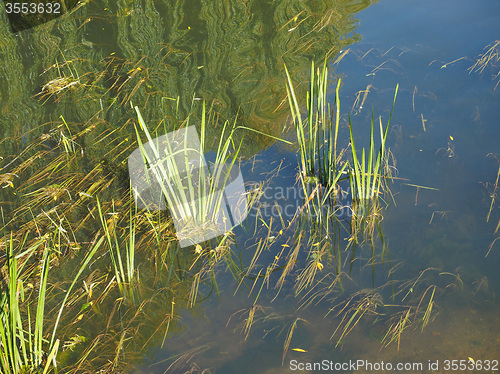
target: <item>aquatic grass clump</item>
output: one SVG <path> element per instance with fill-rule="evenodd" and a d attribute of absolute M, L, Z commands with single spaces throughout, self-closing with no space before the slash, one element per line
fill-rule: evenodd
<path fill-rule="evenodd" d="M 248 211 L 256 201 L 255 193 L 243 193 L 239 196 L 225 187 L 234 180 L 237 169 L 235 165 L 238 160 L 243 141 L 243 136 L 237 143 L 234 136 L 237 130 L 251 131 L 269 138 L 290 144 L 289 142 L 244 126 L 237 126 L 237 117 L 232 125 L 225 120 L 212 163 L 205 156 L 207 145 L 207 120 L 205 103 L 202 103 L 199 143 L 190 138 L 198 137 L 198 133 L 190 124 L 190 115 L 183 123 L 187 130 L 175 135 L 169 139 L 163 137 L 153 138 L 138 108 L 135 108 L 139 125 L 135 129 L 142 160 L 143 174 L 151 190 L 155 190 L 150 202 L 142 199 L 139 188 L 132 186 L 136 199 L 136 204 L 143 204 L 147 215 L 156 215 L 155 209 L 161 208 L 164 200 L 168 209 L 167 215 L 173 220 L 178 241 L 171 243 L 170 250 L 164 255 L 176 262 L 182 258 L 184 262 L 175 276 L 182 277 L 189 276 L 193 280 L 189 297 L 189 305 L 193 306 L 198 299 L 200 285 L 210 286 L 210 291 L 218 292 L 215 271 L 216 264 L 224 263 L 238 282 L 243 282 L 244 271 L 241 261 L 231 248 L 234 243 L 232 228 L 229 222 L 220 222 L 227 218 L 226 213 L 221 219 L 220 212 L 231 211 L 232 219 L 236 222 L 240 222 L 236 216 L 240 204 L 246 204 L 242 210 Z M 141 138 L 141 132 L 146 135 L 148 142 L 146 147 Z M 167 267 L 171 278 L 173 268 L 171 262 Z M 186 251 L 181 248 L 190 246 L 195 251 Z M 221 225 L 226 228 L 221 233 Z M 158 234 L 162 231 L 154 229 Z"/>
<path fill-rule="evenodd" d="M 43 252 L 43 258 L 41 263 L 39 288 L 36 303 L 36 313 L 33 317 L 30 312 L 31 303 L 27 294 L 34 286 L 21 277 L 26 262 L 34 254 L 38 247 L 44 245 L 43 240 L 26 249 L 24 253 L 25 258 L 23 263 L 18 263 L 19 254 L 15 254 L 13 234 L 10 234 L 9 240 L 5 235 L 6 261 L 7 275 L 4 284 L 0 284 L 0 362 L 1 372 L 5 374 L 15 374 L 37 370 L 43 370 L 43 374 L 48 373 L 52 365 L 56 368 L 55 357 L 59 348 L 59 340 L 51 341 L 49 345 L 44 338 L 44 322 L 47 282 L 50 259 L 50 250 L 46 247 Z M 23 316 L 21 310 L 25 308 L 27 303 L 27 316 Z"/>
<path fill-rule="evenodd" d="M 136 134 L 142 159 L 136 167 L 134 160 L 131 168 L 132 172 L 141 171 L 146 183 L 137 178 L 139 186 L 132 186 L 137 203 L 149 210 L 165 208 L 165 201 L 176 226 L 178 238 L 182 247 L 195 244 L 219 236 L 232 229 L 231 216 L 235 224 L 239 224 L 246 217 L 248 204 L 244 192 L 243 180 L 239 176 L 239 172 L 235 166 L 243 141 L 243 136 L 237 144 L 234 135 L 238 129 L 249 130 L 276 140 L 282 140 L 249 128 L 236 125 L 237 117 L 231 129 L 229 121 L 225 121 L 215 153 L 215 162 L 210 162 L 205 159 L 206 145 L 206 109 L 203 101 L 201 120 L 200 142 L 195 127 L 189 125 L 189 115 L 185 122 L 186 127 L 153 139 L 138 108 L 135 108 L 140 128 L 148 140 L 146 148 L 141 139 L 139 129 L 135 127 Z M 228 183 L 237 180 L 237 187 L 241 187 L 242 192 Z M 148 192 L 143 194 L 142 189 Z M 129 158 L 129 168 L 131 163 Z"/>
<path fill-rule="evenodd" d="M 300 248 L 304 245 L 309 248 L 307 255 L 307 265 L 299 272 L 295 287 L 296 296 L 313 284 L 316 277 L 325 266 L 331 267 L 338 274 L 342 274 L 342 257 L 340 241 L 340 234 L 343 230 L 343 223 L 337 218 L 338 208 L 342 209 L 339 203 L 342 197 L 339 182 L 348 178 L 349 162 L 343 159 L 346 150 L 338 147 L 338 139 L 340 124 L 340 95 L 341 79 L 337 81 L 333 106 L 327 101 L 328 83 L 328 71 L 326 57 L 323 66 L 315 68 L 314 60 L 311 64 L 311 76 L 306 101 L 306 114 L 303 116 L 288 69 L 284 66 L 287 78 L 286 85 L 289 103 L 299 148 L 299 168 L 298 179 L 305 196 L 302 207 L 298 210 L 289 226 L 296 218 L 298 222 L 297 232 L 292 246 L 293 250 L 289 255 L 279 284 L 283 283 L 284 277 L 292 271 Z M 310 234 L 305 236 L 301 233 L 306 232 Z M 341 288 L 343 283 L 339 282 Z"/>
<path fill-rule="evenodd" d="M 385 178 L 389 174 L 387 165 L 388 155 L 385 144 L 398 90 L 397 85 L 389 120 L 384 129 L 380 118 L 380 132 L 381 144 L 377 153 L 375 152 L 373 112 L 371 122 L 370 144 L 366 159 L 364 147 L 360 159 L 356 152 L 351 120 L 349 115 L 349 123 L 352 164 L 347 160 L 343 160 L 347 147 L 339 152 L 337 143 L 340 123 L 340 100 L 339 91 L 342 80 L 338 80 L 332 109 L 327 101 L 327 81 L 328 71 L 325 60 L 323 67 L 315 70 L 313 61 L 311 68 L 311 80 L 309 89 L 307 93 L 307 111 L 304 121 L 290 77 L 287 69 L 287 90 L 291 112 L 296 131 L 299 148 L 299 156 L 300 178 L 304 186 L 312 184 L 308 201 L 319 195 L 324 197 L 318 201 L 325 205 L 329 196 L 335 196 L 338 192 L 338 182 L 349 178 L 353 202 L 357 204 L 371 200 L 381 192 L 381 186 Z"/>
<path fill-rule="evenodd" d="M 311 81 L 307 93 L 306 112 L 303 116 L 290 76 L 286 67 L 288 98 L 293 121 L 295 127 L 299 152 L 299 180 L 306 195 L 303 205 L 294 218 L 299 220 L 299 230 L 307 232 L 308 260 L 308 265 L 298 277 L 297 289 L 298 293 L 312 283 L 316 275 L 324 266 L 322 258 L 328 260 L 337 274 L 342 274 L 341 236 L 348 234 L 348 247 L 352 245 L 351 268 L 360 236 L 369 242 L 372 250 L 371 263 L 375 263 L 375 227 L 382 242 L 384 255 L 388 257 L 380 221 L 380 212 L 379 195 L 383 192 L 390 192 L 387 186 L 387 180 L 391 178 L 389 163 L 390 153 L 386 146 L 388 132 L 398 90 L 397 86 L 389 120 L 384 128 L 379 118 L 380 137 L 381 141 L 380 147 L 376 151 L 374 136 L 374 121 L 372 113 L 370 144 L 367 151 L 363 148 L 361 156 L 357 155 L 351 119 L 349 115 L 350 142 L 344 148 L 338 145 L 340 122 L 340 78 L 336 83 L 335 95 L 332 108 L 327 99 L 328 77 L 327 60 L 320 69 L 311 64 Z M 343 203 L 344 193 L 339 183 L 349 179 L 351 203 Z M 339 212 L 347 209 L 351 213 L 340 218 Z M 294 247 L 300 246 L 302 236 L 298 235 Z M 346 220 L 350 225 L 345 225 Z"/>
<path fill-rule="evenodd" d="M 224 142 L 225 137 L 229 122 L 225 123 L 217 151 L 215 163 L 211 167 L 211 172 L 205 167 L 206 163 L 204 156 L 205 144 L 205 127 L 206 123 L 205 110 L 205 104 L 203 104 L 201 127 L 201 143 L 187 137 L 198 136 L 187 128 L 182 138 L 173 136 L 172 144 L 168 140 L 164 142 L 165 149 L 160 149 L 159 145 L 151 136 L 138 108 L 135 107 L 141 129 L 145 134 L 152 152 L 148 152 L 143 145 L 137 127 L 136 133 L 141 153 L 143 157 L 146 178 L 154 177 L 155 185 L 159 187 L 161 194 L 167 203 L 174 220 L 181 222 L 187 227 L 200 229 L 202 237 L 204 231 L 216 230 L 220 223 L 218 215 L 223 203 L 224 195 L 220 188 L 225 186 L 231 175 L 231 171 L 241 148 L 241 142 L 230 156 L 230 147 L 234 130 Z M 192 231 L 177 233 L 182 243 L 184 237 L 188 240 L 199 236 Z M 174 145 L 179 143 L 181 144 L 177 149 Z M 153 186 L 150 180 L 148 180 L 148 185 Z M 154 196 L 155 202 L 158 197 Z M 189 116 L 187 122 L 189 126 Z"/>
<path fill-rule="evenodd" d="M 133 209 L 129 209 L 129 226 L 127 231 L 128 241 L 124 239 L 124 244 L 121 244 L 117 234 L 116 225 L 118 213 L 114 212 L 108 213 L 112 216 L 107 220 L 105 219 L 99 199 L 97 199 L 97 205 L 99 217 L 102 225 L 107 242 L 117 283 L 120 291 L 124 295 L 133 301 L 134 295 L 134 286 L 139 280 L 136 274 L 135 263 L 135 258 L 136 218 L 137 210 L 133 215 Z M 122 252 L 125 252 L 125 261 L 122 260 Z M 114 200 L 113 207 L 114 209 Z"/>
<path fill-rule="evenodd" d="M 385 129 L 383 126 L 381 117 L 379 117 L 380 145 L 378 151 L 375 151 L 374 128 L 374 116 L 372 110 L 370 133 L 370 139 L 368 152 L 363 147 L 361 157 L 358 157 L 353 132 L 353 126 L 349 114 L 349 125 L 352 165 L 349 169 L 349 175 L 352 198 L 352 210 L 353 214 L 351 222 L 354 243 L 357 242 L 358 233 L 364 233 L 366 237 L 372 238 L 375 225 L 380 232 L 377 219 L 380 210 L 379 197 L 383 192 L 390 192 L 387 186 L 387 180 L 392 177 L 388 163 L 389 156 L 389 152 L 386 146 L 387 137 L 399 86 L 397 85 L 395 91 L 394 98 L 390 114 Z"/>
<path fill-rule="evenodd" d="M 73 290 L 79 278 L 101 245 L 104 238 L 97 240 L 89 250 L 82 263 L 77 269 L 77 274 L 72 278 L 70 286 L 66 289 L 62 302 L 55 308 L 51 310 L 51 334 L 47 328 L 46 304 L 48 301 L 49 269 L 54 266 L 53 261 L 57 255 L 58 231 L 62 229 L 56 226 L 53 232 L 29 241 L 27 234 L 20 237 L 13 233 L 3 235 L 3 247 L 5 247 L 5 256 L 0 263 L 0 271 L 3 277 L 0 287 L 0 366 L 1 372 L 6 374 L 39 373 L 46 374 L 58 371 L 57 360 L 61 341 L 56 337 L 63 312 L 74 296 Z"/>
<path fill-rule="evenodd" d="M 341 83 L 340 78 L 337 83 L 333 111 L 327 101 L 327 95 L 328 71 L 325 60 L 323 67 L 315 69 L 313 61 L 311 67 L 311 78 L 310 87 L 307 93 L 307 115 L 303 121 L 301 111 L 289 73 L 285 65 L 285 70 L 287 77 L 287 91 L 292 117 L 295 127 L 299 147 L 300 167 L 300 176 L 305 183 L 316 182 L 327 188 L 327 195 L 331 193 L 336 187 L 337 182 L 342 174 L 346 165 L 339 167 L 342 154 L 337 155 L 337 143 L 340 120 L 340 100 L 339 91 Z"/>

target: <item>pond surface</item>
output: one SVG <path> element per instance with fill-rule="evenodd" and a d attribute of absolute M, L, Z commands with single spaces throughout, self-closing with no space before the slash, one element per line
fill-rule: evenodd
<path fill-rule="evenodd" d="M 148 248 L 138 254 L 140 279 L 156 292 L 143 291 L 142 298 L 155 301 L 154 307 L 142 309 L 141 300 L 134 302 L 141 320 L 129 330 L 130 311 L 119 312 L 126 349 L 111 342 L 99 349 L 111 358 L 122 348 L 125 373 L 210 373 L 375 372 L 366 364 L 393 363 L 423 364 L 422 368 L 395 371 L 429 372 L 429 362 L 438 363 L 431 372 L 447 373 L 445 360 L 500 360 L 500 255 L 499 204 L 490 200 L 500 192 L 495 185 L 500 164 L 500 51 L 481 72 L 471 66 L 500 38 L 500 4 L 497 0 L 469 1 L 340 1 L 334 6 L 326 1 L 90 1 L 76 10 L 43 25 L 13 34 L 3 16 L 0 46 L 0 173 L 10 173 L 16 157 L 42 137 L 47 150 L 61 144 L 59 133 L 81 134 L 77 145 L 83 161 L 77 166 L 90 175 L 95 163 L 123 175 L 99 191 L 109 203 L 127 186 L 126 158 L 136 147 L 132 103 L 140 107 L 147 123 L 159 133 L 170 131 L 193 111 L 192 120 L 200 129 L 200 104 L 203 98 L 221 120 L 238 118 L 238 123 L 269 135 L 293 141 L 284 63 L 298 86 L 297 93 L 304 104 L 312 59 L 319 65 L 327 54 L 330 73 L 329 94 L 333 103 L 337 77 L 342 77 L 340 144 L 349 144 L 348 114 L 361 142 L 368 144 L 371 113 L 387 122 L 397 83 L 399 88 L 387 142 L 393 154 L 394 176 L 381 221 L 389 262 L 378 239 L 374 264 L 371 246 L 361 244 L 351 265 L 344 263 L 342 287 L 337 284 L 335 269 L 327 266 L 318 272 L 315 285 L 297 293 L 298 269 L 280 284 L 280 270 L 272 274 L 267 282 L 236 280 L 225 264 L 216 264 L 217 291 L 208 282 L 200 284 L 198 303 L 185 302 L 193 284 L 191 275 L 172 286 L 172 295 L 163 296 Z M 262 238 L 269 241 L 251 275 L 264 271 L 279 253 L 293 245 L 300 228 L 287 226 L 301 205 L 297 184 L 297 147 L 248 131 L 242 147 L 240 167 L 248 192 L 264 182 L 264 196 L 240 227 L 235 228 L 232 249 L 241 263 L 248 267 Z M 30 199 L 29 175 L 20 175 L 0 188 L 0 205 L 10 221 Z M 76 331 L 95 339 L 119 309 L 111 300 Z M 332 365 L 364 360 L 365 366 L 316 370 L 304 364 L 324 362 Z M 75 236 L 74 242 L 88 243 L 98 229 L 87 223 Z M 209 148 L 215 149 L 223 131 L 221 124 L 207 128 Z M 54 284 L 70 275 L 74 260 L 69 259 L 54 279 Z M 360 299 L 380 304 L 362 316 Z M 85 352 L 83 347 L 63 359 L 69 365 Z M 338 234 L 343 259 L 352 255 L 344 251 L 348 237 Z M 51 207 L 51 202 L 33 205 L 35 215 Z M 90 360 L 86 370 L 96 370 L 104 364 Z M 305 252 L 315 245 L 306 240 L 301 244 Z M 402 333 L 386 344 L 399 325 Z M 64 76 L 64 88 L 52 87 Z M 84 216 L 84 208 L 72 217 L 76 220 Z M 406 313 L 416 313 L 401 326 Z M 305 254 L 298 257 L 298 264 L 306 264 Z M 42 158 L 35 166 L 41 170 L 45 164 Z"/>

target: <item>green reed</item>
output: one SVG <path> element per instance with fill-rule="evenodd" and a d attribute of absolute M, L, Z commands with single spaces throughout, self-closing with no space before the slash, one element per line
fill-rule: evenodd
<path fill-rule="evenodd" d="M 135 260 L 135 235 L 136 227 L 133 213 L 133 209 L 129 209 L 128 242 L 126 239 L 124 245 L 125 249 L 119 240 L 116 227 L 118 217 L 116 217 L 119 213 L 114 212 L 108 213 L 112 216 L 106 221 L 99 199 L 97 197 L 97 205 L 99 217 L 102 225 L 109 249 L 117 284 L 121 293 L 133 300 L 133 284 L 136 279 Z M 122 252 L 125 252 L 125 267 L 122 259 L 123 255 Z M 113 207 L 114 209 L 114 200 Z"/>
<path fill-rule="evenodd" d="M 387 163 L 388 155 L 386 147 L 386 141 L 396 99 L 399 85 L 397 85 L 389 118 L 384 130 L 382 120 L 379 116 L 379 126 L 381 143 L 377 153 L 375 152 L 374 129 L 374 119 L 372 110 L 370 133 L 370 139 L 369 148 L 366 153 L 363 147 L 361 158 L 358 158 L 356 151 L 353 133 L 353 128 L 350 116 L 349 117 L 349 125 L 353 167 L 350 168 L 350 181 L 353 200 L 365 206 L 367 202 L 377 198 L 381 191 L 381 186 L 384 179 L 388 174 Z"/>
<path fill-rule="evenodd" d="M 251 131 L 286 143 L 290 143 L 253 129 L 242 126 L 237 126 L 235 118 L 232 128 L 228 120 L 224 123 L 217 148 L 215 162 L 207 168 L 203 167 L 205 163 L 204 155 L 206 147 L 206 127 L 207 123 L 205 102 L 203 102 L 201 118 L 200 145 L 198 149 L 189 148 L 185 145 L 181 150 L 174 150 L 171 144 L 165 144 L 166 149 L 163 153 L 156 145 L 138 108 L 135 107 L 140 128 L 145 135 L 154 154 L 155 160 L 151 159 L 150 155 L 146 152 L 140 136 L 139 129 L 135 128 L 138 142 L 144 162 L 145 175 L 149 179 L 148 165 L 150 165 L 154 178 L 161 189 L 161 193 L 167 202 L 171 213 L 174 217 L 181 218 L 194 226 L 207 230 L 213 225 L 217 225 L 218 215 L 223 202 L 224 196 L 219 189 L 226 185 L 231 175 L 231 171 L 238 158 L 243 141 L 243 137 L 237 145 L 234 139 L 234 132 L 241 129 Z M 188 171 L 185 179 L 180 176 L 179 166 L 175 161 L 176 155 L 184 155 L 184 170 Z M 199 168 L 197 174 L 192 173 L 192 167 L 188 162 L 196 160 L 189 160 L 187 151 L 194 152 Z M 180 232 L 179 236 L 186 237 L 193 233 L 186 233 Z M 183 142 L 187 144 L 187 132 L 185 132 Z M 196 201 L 195 196 L 201 197 L 201 204 Z M 184 123 L 189 126 L 189 116 Z"/>
<path fill-rule="evenodd" d="M 25 250 L 22 255 L 27 256 L 20 265 L 17 260 L 22 256 L 14 254 L 14 241 L 12 233 L 9 240 L 5 236 L 5 243 L 7 259 L 6 261 L 8 274 L 7 280 L 0 299 L 0 366 L 4 374 L 14 374 L 37 370 L 47 373 L 52 365 L 56 368 L 55 359 L 59 346 L 59 339 L 48 344 L 44 337 L 44 316 L 48 274 L 50 259 L 50 248 L 44 247 L 40 271 L 40 277 L 35 317 L 31 315 L 27 292 L 29 288 L 21 274 L 28 259 L 33 256 L 38 247 L 44 245 L 43 240 L 39 241 Z M 27 316 L 22 316 L 23 305 L 28 301 Z"/>
<path fill-rule="evenodd" d="M 36 372 L 45 374 L 53 370 L 57 372 L 56 358 L 61 340 L 55 338 L 58 328 L 60 318 L 73 288 L 77 280 L 103 241 L 97 242 L 87 255 L 77 274 L 74 278 L 62 302 L 57 310 L 57 314 L 50 339 L 46 336 L 45 309 L 47 294 L 48 275 L 55 243 L 50 243 L 47 235 L 36 240 L 28 245 L 26 235 L 22 238 L 19 246 L 15 245 L 14 236 L 11 232 L 10 238 L 5 237 L 7 279 L 1 288 L 0 305 L 0 367 L 5 374 L 14 374 L 30 372 Z M 40 265 L 36 267 L 26 266 L 41 252 L 42 259 Z M 39 281 L 35 283 L 33 278 L 36 277 L 37 270 L 39 270 Z M 36 314 L 32 314 L 33 305 L 36 305 Z M 34 284 L 38 284 L 38 290 L 34 290 Z M 35 293 L 36 300 L 32 300 Z M 54 237 L 58 236 L 56 231 Z"/>
<path fill-rule="evenodd" d="M 377 153 L 374 138 L 374 122 L 372 117 L 370 140 L 370 147 L 359 157 L 356 152 L 351 120 L 349 116 L 350 139 L 351 151 L 348 155 L 349 145 L 342 147 L 338 144 L 340 123 L 340 91 L 341 79 L 337 81 L 334 99 L 332 107 L 327 101 L 328 75 L 326 59 L 322 67 L 315 68 L 314 61 L 311 66 L 311 78 L 306 100 L 306 113 L 303 115 L 288 71 L 285 66 L 287 78 L 287 93 L 299 149 L 299 180 L 306 194 L 303 207 L 298 211 L 299 227 L 309 233 L 307 246 L 311 248 L 308 255 L 308 265 L 300 274 L 297 285 L 297 293 L 312 284 L 316 275 L 324 266 L 325 260 L 332 264 L 337 274 L 342 274 L 342 252 L 340 248 L 340 237 L 345 231 L 349 236 L 348 245 L 352 245 L 351 256 L 351 268 L 355 257 L 359 234 L 369 240 L 372 249 L 371 262 L 375 264 L 375 227 L 384 247 L 383 254 L 388 257 L 382 230 L 379 224 L 380 208 L 378 197 L 382 190 L 386 192 L 386 179 L 391 177 L 388 164 L 389 152 L 386 148 L 386 142 L 390 120 L 384 128 L 380 120 L 380 132 L 381 144 Z M 339 183 L 349 178 L 352 202 L 351 208 L 350 229 L 337 217 L 338 209 L 348 208 L 338 204 L 344 197 Z M 391 118 L 398 88 L 397 86 L 391 113 Z M 294 247 L 300 246 L 300 239 L 294 243 Z M 343 283 L 339 280 L 340 288 Z"/>
<path fill-rule="evenodd" d="M 287 77 L 287 90 L 289 102 L 299 147 L 301 178 L 306 182 L 316 181 L 329 189 L 325 195 L 329 195 L 335 188 L 344 168 L 339 169 L 340 155 L 337 154 L 337 143 L 340 120 L 340 99 L 339 92 L 341 80 L 337 81 L 336 93 L 333 105 L 334 111 L 332 111 L 329 103 L 327 103 L 328 71 L 325 60 L 322 68 L 315 69 L 313 61 L 311 67 L 311 80 L 309 89 L 307 93 L 307 114 L 304 120 L 302 118 L 301 109 L 297 99 L 292 81 L 285 65 L 285 70 Z"/>
<path fill-rule="evenodd" d="M 313 61 L 311 68 L 311 80 L 309 89 L 307 93 L 307 113 L 303 121 L 300 108 L 289 73 L 285 66 L 287 78 L 287 90 L 293 121 L 295 126 L 299 150 L 301 178 L 307 183 L 316 182 L 327 189 L 324 194 L 325 198 L 321 201 L 326 203 L 326 196 L 330 196 L 335 191 L 338 181 L 345 179 L 342 176 L 347 165 L 346 161 L 342 162 L 345 150 L 337 153 L 338 149 L 337 141 L 340 122 L 340 100 L 339 91 L 341 83 L 338 79 L 332 111 L 326 100 L 328 71 L 325 60 L 323 67 L 315 70 Z M 370 144 L 366 157 L 364 147 L 360 159 L 356 152 L 351 120 L 349 116 L 349 122 L 352 163 L 348 168 L 353 200 L 359 203 L 364 201 L 371 200 L 380 193 L 382 181 L 387 171 L 386 163 L 388 158 L 386 147 L 386 140 L 398 90 L 397 85 L 389 119 L 384 129 L 380 118 L 380 131 L 381 145 L 376 154 L 375 150 L 373 113 L 371 121 Z M 313 190 L 309 200 L 320 193 Z"/>
<path fill-rule="evenodd" d="M 165 144 L 165 151 L 159 150 L 138 108 L 135 108 L 140 129 L 145 135 L 154 156 L 154 161 L 144 146 L 137 126 L 136 135 L 143 159 L 145 175 L 157 182 L 162 196 L 166 201 L 172 218 L 181 218 L 192 226 L 206 231 L 217 224 L 218 215 L 224 202 L 220 189 L 226 185 L 239 155 L 243 139 L 236 143 L 234 135 L 237 130 L 250 131 L 286 143 L 291 143 L 253 129 L 236 125 L 237 117 L 232 125 L 228 120 L 224 122 L 219 140 L 215 150 L 215 161 L 207 167 L 203 167 L 205 161 L 204 156 L 206 149 L 207 115 L 205 103 L 203 101 L 201 116 L 200 141 L 199 148 L 195 149 L 187 147 L 187 131 L 184 136 L 184 146 L 176 150 L 169 144 Z M 218 238 L 194 245 L 195 258 L 186 258 L 186 252 L 176 243 L 172 243 L 168 252 L 169 271 L 168 280 L 173 275 L 179 277 L 191 273 L 192 284 L 188 305 L 193 306 L 197 300 L 200 284 L 211 285 L 211 291 L 219 292 L 214 270 L 216 264 L 223 261 L 237 281 L 242 281 L 244 274 L 241 262 L 231 249 L 233 235 L 231 229 Z M 189 173 L 183 178 L 174 157 L 179 154 L 184 156 L 185 164 L 181 165 Z M 192 161 L 193 154 L 200 168 L 197 174 L 191 173 L 192 169 L 188 162 Z M 255 201 L 250 193 L 241 203 L 246 203 L 249 209 Z M 188 238 L 194 233 L 181 231 L 176 233 L 179 238 Z M 177 263 L 179 271 L 172 273 L 172 263 Z M 185 125 L 189 126 L 190 117 L 186 117 Z M 197 203 L 195 197 L 202 198 L 202 203 Z M 148 172 L 148 165 L 153 172 L 151 176 Z M 187 151 L 192 152 L 189 158 Z M 161 230 L 155 230 L 158 234 Z"/>
<path fill-rule="evenodd" d="M 60 340 L 56 338 L 61 317 L 78 279 L 102 243 L 104 238 L 94 243 L 85 257 L 58 307 L 52 310 L 56 313 L 53 317 L 50 337 L 47 330 L 46 315 L 45 311 L 46 306 L 49 269 L 54 266 L 52 262 L 55 253 L 60 254 L 58 248 L 61 236 L 62 227 L 55 225 L 52 231 L 32 240 L 28 240 L 29 234 L 17 235 L 13 233 L 4 236 L 4 246 L 6 250 L 6 256 L 1 268 L 6 269 L 0 288 L 0 370 L 4 374 L 38 373 L 44 374 L 58 371 L 56 357 L 59 351 Z M 41 261 L 37 261 L 37 257 L 41 257 Z"/>
<path fill-rule="evenodd" d="M 303 120 L 301 110 L 289 72 L 285 65 L 285 70 L 287 78 L 287 90 L 290 108 L 295 128 L 299 151 L 299 180 L 302 188 L 306 193 L 304 204 L 296 216 L 299 222 L 299 231 L 310 232 L 307 245 L 310 249 L 308 256 L 308 265 L 300 272 L 296 285 L 296 295 L 314 283 L 315 276 L 323 269 L 325 262 L 333 261 L 333 267 L 337 273 L 341 273 L 341 264 L 342 258 L 339 241 L 342 224 L 336 216 L 337 211 L 336 204 L 339 199 L 339 182 L 345 179 L 349 165 L 346 160 L 342 160 L 345 150 L 338 147 L 338 136 L 340 125 L 340 97 L 339 92 L 342 80 L 337 81 L 333 106 L 327 101 L 328 81 L 328 71 L 326 58 L 322 67 L 315 68 L 314 62 L 311 63 L 311 76 L 306 101 L 306 113 Z M 299 233 L 293 245 L 295 255 L 289 257 L 289 261 L 285 267 L 284 275 L 293 269 L 292 259 L 296 258 L 303 237 Z M 336 238 L 332 237 L 331 233 L 336 233 Z"/>
<path fill-rule="evenodd" d="M 382 229 L 380 224 L 381 218 L 381 209 L 379 197 L 383 192 L 391 193 L 387 185 L 387 181 L 392 178 L 389 165 L 389 151 L 386 146 L 387 137 L 399 86 L 397 84 L 388 121 L 384 129 L 381 117 L 379 117 L 380 147 L 375 151 L 374 126 L 374 118 L 372 109 L 369 147 L 367 152 L 363 147 L 360 159 L 358 156 L 354 139 L 352 122 L 349 115 L 349 125 L 352 165 L 349 169 L 349 176 L 352 200 L 351 235 L 350 242 L 352 246 L 351 259 L 351 269 L 355 256 L 359 236 L 368 241 L 371 247 L 372 278 L 374 282 L 375 260 L 375 245 L 374 240 L 376 231 L 382 243 L 384 256 L 390 261 Z"/>
<path fill-rule="evenodd" d="M 191 167 L 187 155 L 188 151 L 195 151 L 198 164 L 203 166 L 205 162 L 204 158 L 206 123 L 206 116 L 205 103 L 203 103 L 201 126 L 201 140 L 199 149 L 184 148 L 175 152 L 170 144 L 166 144 L 167 149 L 164 154 L 156 147 L 139 109 L 135 108 L 141 129 L 145 134 L 154 154 L 156 161 L 151 159 L 142 142 L 137 127 L 136 133 L 140 149 L 143 156 L 146 175 L 148 178 L 147 164 L 154 165 L 151 169 L 171 212 L 175 217 L 192 220 L 194 225 L 209 228 L 211 224 L 216 224 L 217 216 L 223 201 L 223 194 L 218 192 L 220 185 L 225 185 L 230 176 L 230 172 L 238 156 L 242 142 L 233 151 L 230 155 L 230 147 L 233 142 L 232 135 L 237 127 L 235 125 L 225 141 L 228 132 L 229 122 L 225 122 L 216 153 L 216 160 L 211 173 L 204 167 L 199 168 L 199 174 L 194 175 L 188 171 L 185 181 L 181 176 L 182 174 L 179 170 L 179 166 L 175 161 L 175 155 L 184 154 L 185 170 L 190 171 Z M 195 195 L 203 198 L 203 203 L 196 203 Z M 188 141 L 186 131 L 184 141 Z M 186 122 L 189 126 L 189 116 Z"/>

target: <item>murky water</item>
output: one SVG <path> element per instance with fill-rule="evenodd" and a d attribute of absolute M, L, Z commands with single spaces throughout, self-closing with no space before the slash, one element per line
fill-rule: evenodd
<path fill-rule="evenodd" d="M 421 363 L 423 372 L 430 372 L 429 361 L 439 364 L 431 372 L 448 372 L 445 360 L 500 360 L 499 284 L 500 242 L 494 232 L 500 218 L 499 205 L 494 205 L 489 222 L 486 221 L 500 158 L 499 60 L 479 72 L 468 70 L 492 42 L 499 39 L 498 1 L 419 1 L 339 2 L 273 1 L 164 1 L 90 1 L 71 15 L 13 35 L 4 16 L 1 27 L 0 88 L 1 168 L 32 141 L 47 133 L 47 147 L 58 143 L 62 115 L 72 133 L 82 132 L 81 151 L 89 165 L 100 163 L 116 171 L 137 145 L 127 141 L 135 136 L 131 101 L 140 107 L 148 123 L 155 124 L 166 118 L 164 128 L 170 130 L 204 98 L 223 120 L 238 114 L 240 123 L 274 136 L 291 138 L 284 63 L 297 81 L 308 81 L 311 58 L 319 63 L 330 50 L 330 64 L 335 76 L 342 76 L 340 144 L 348 144 L 347 113 L 351 117 L 361 143 L 368 140 L 371 111 L 387 120 L 397 82 L 400 86 L 388 139 L 397 171 L 381 224 L 391 263 L 380 254 L 372 268 L 369 246 L 360 246 L 352 270 L 343 278 L 342 287 L 334 286 L 335 270 L 324 268 L 316 286 L 295 296 L 296 273 L 291 273 L 280 288 L 276 287 L 281 272 L 273 273 L 266 285 L 249 279 L 239 285 L 224 265 L 217 266 L 218 293 L 202 283 L 199 293 L 208 297 L 191 308 L 177 300 L 186 298 L 193 280 L 188 276 L 174 285 L 172 295 L 163 294 L 151 266 L 141 266 L 145 295 L 156 303 L 144 308 L 122 358 L 134 367 L 129 373 L 200 373 L 205 369 L 218 373 L 253 373 L 322 372 L 304 364 L 327 362 L 333 365 L 364 359 L 365 367 L 322 368 L 323 372 L 375 372 L 365 363 Z M 275 204 L 281 205 L 284 220 L 290 220 L 301 202 L 296 189 L 297 158 L 293 148 L 249 132 L 243 146 L 241 168 L 248 190 L 265 181 L 266 190 L 259 212 L 251 211 L 245 223 L 235 230 L 234 253 L 248 267 L 260 237 L 264 236 L 259 219 L 272 220 L 276 240 L 260 258 L 254 274 L 291 243 L 292 231 L 276 234 L 284 227 Z M 95 338 L 103 328 L 110 314 L 127 322 L 131 311 L 117 317 L 117 301 L 104 304 L 78 333 Z M 7 214 L 27 201 L 28 185 L 20 195 L 6 185 L 0 192 L 0 203 Z M 377 305 L 361 318 L 351 307 L 363 299 Z M 116 139 L 102 147 L 90 146 L 108 132 Z M 215 146 L 221 133 L 221 126 L 208 129 L 209 140 Z M 53 93 L 48 90 L 63 76 L 66 88 Z M 83 348 L 65 356 L 67 362 L 75 362 Z M 110 345 L 105 355 L 112 361 L 116 347 Z M 430 314 L 426 328 L 419 327 L 428 309 Z M 349 48 L 349 53 L 337 64 L 334 58 Z M 306 83 L 298 87 L 298 95 L 305 98 Z M 419 316 L 400 324 L 410 311 Z M 172 321 L 163 344 L 166 320 Z M 169 99 L 180 95 L 178 107 Z M 148 254 L 142 254 L 141 261 L 152 261 Z M 298 256 L 298 264 L 305 265 L 305 258 Z M 175 318 L 168 317 L 175 304 Z M 399 327 L 403 333 L 391 335 Z M 199 115 L 193 118 L 199 128 Z"/>

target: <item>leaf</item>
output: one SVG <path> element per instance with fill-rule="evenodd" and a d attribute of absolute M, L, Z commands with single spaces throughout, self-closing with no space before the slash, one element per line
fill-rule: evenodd
<path fill-rule="evenodd" d="M 90 302 L 86 303 L 83 304 L 80 310 L 81 311 L 83 311 L 87 309 L 94 304 L 93 303 L 91 300 Z"/>
<path fill-rule="evenodd" d="M 307 352 L 306 350 L 299 348 L 293 348 L 292 351 L 300 352 L 303 353 Z"/>

